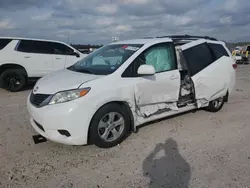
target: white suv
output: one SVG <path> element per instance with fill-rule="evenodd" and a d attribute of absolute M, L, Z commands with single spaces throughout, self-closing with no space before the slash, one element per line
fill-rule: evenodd
<path fill-rule="evenodd" d="M 10 91 L 18 91 L 22 89 L 28 81 L 36 80 L 41 77 L 53 71 L 59 70 L 64 68 L 70 66 L 75 63 L 80 59 L 87 55 L 81 53 L 69 45 L 61 42 L 55 41 L 35 39 L 20 38 L 0 37 L 0 86 Z"/>
<path fill-rule="evenodd" d="M 56 142 L 73 145 L 84 145 L 90 142 L 100 147 L 113 147 L 124 140 L 130 131 L 137 131 L 139 125 L 161 118 L 195 109 L 204 108 L 209 111 L 216 112 L 220 110 L 232 92 L 235 84 L 235 73 L 236 65 L 229 51 L 223 42 L 208 38 L 189 37 L 185 35 L 184 37 L 178 36 L 122 41 L 109 44 L 97 50 L 68 68 L 51 74 L 40 79 L 29 96 L 27 102 L 28 110 L 31 116 L 31 124 L 40 135 Z"/>

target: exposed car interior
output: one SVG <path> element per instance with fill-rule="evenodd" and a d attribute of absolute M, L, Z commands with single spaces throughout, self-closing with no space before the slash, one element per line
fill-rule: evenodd
<path fill-rule="evenodd" d="M 181 79 L 180 90 L 178 103 L 178 107 L 183 107 L 191 103 L 195 103 L 195 92 L 193 83 L 191 77 L 190 77 L 186 62 L 182 52 L 179 46 L 177 46 L 179 45 L 175 46 L 176 51 L 178 70 L 179 68 Z"/>
<path fill-rule="evenodd" d="M 195 65 L 195 69 L 192 69 L 192 65 L 189 65 L 189 69 L 187 63 L 187 62 L 181 49 L 181 45 L 183 45 L 198 39 L 206 39 L 212 41 L 217 41 L 217 39 L 205 36 L 206 37 L 195 36 L 191 36 L 187 35 L 181 36 L 166 36 L 170 38 L 174 41 L 174 43 L 176 52 L 177 64 L 178 68 L 180 72 L 181 80 L 180 88 L 179 99 L 177 104 L 179 108 L 182 107 L 192 104 L 195 104 L 195 89 L 194 84 L 191 78 L 194 74 L 195 73 L 199 72 L 202 68 L 201 66 L 199 71 L 199 65 Z M 210 49 L 205 49 L 214 55 L 209 57 L 212 59 L 208 61 L 212 62 L 224 55 L 228 56 L 228 55 L 224 48 L 223 49 L 221 45 L 216 46 L 216 44 L 208 44 L 209 48 L 212 48 Z M 201 45 L 197 48 L 201 49 Z"/>

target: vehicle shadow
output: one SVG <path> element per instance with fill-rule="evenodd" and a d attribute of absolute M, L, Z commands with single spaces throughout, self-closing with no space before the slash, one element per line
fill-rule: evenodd
<path fill-rule="evenodd" d="M 164 143 L 157 144 L 154 150 L 147 156 L 143 162 L 143 172 L 144 176 L 150 178 L 149 188 L 185 188 L 189 188 L 189 183 L 191 176 L 191 167 L 180 154 L 178 148 L 176 141 L 170 138 Z M 157 158 L 157 155 L 163 150 L 164 154 L 163 156 Z"/>

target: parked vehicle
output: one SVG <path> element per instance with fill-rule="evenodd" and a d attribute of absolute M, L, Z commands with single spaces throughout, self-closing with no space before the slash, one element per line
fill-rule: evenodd
<path fill-rule="evenodd" d="M 241 46 L 237 46 L 234 48 L 234 52 L 237 54 L 241 54 L 242 48 Z"/>
<path fill-rule="evenodd" d="M 56 142 L 72 145 L 84 145 L 90 142 L 100 147 L 106 148 L 115 146 L 123 141 L 131 131 L 137 132 L 139 125 L 158 119 L 191 110 L 203 108 L 211 112 L 216 112 L 220 110 L 232 92 L 235 84 L 235 70 L 237 66 L 225 44 L 212 38 L 206 37 L 195 37 L 184 35 L 186 36 L 173 36 L 115 42 L 100 48 L 68 68 L 48 75 L 40 79 L 29 96 L 27 102 L 28 110 L 31 117 L 31 124 L 40 135 Z"/>
<path fill-rule="evenodd" d="M 236 53 L 233 57 L 234 58 L 236 63 L 238 64 L 242 64 L 243 62 L 242 63 L 242 58 L 241 54 Z"/>
<path fill-rule="evenodd" d="M 45 75 L 54 71 L 62 69 L 71 65 L 75 63 L 79 60 L 86 56 L 75 49 L 69 45 L 62 42 L 48 40 L 34 39 L 22 38 L 0 37 L 0 86 L 12 92 L 19 91 L 26 85 L 28 81 L 33 81 Z"/>
<path fill-rule="evenodd" d="M 250 45 L 247 45 L 243 47 L 242 50 L 242 61 L 244 61 L 244 64 L 249 64 L 249 57 L 250 49 Z"/>

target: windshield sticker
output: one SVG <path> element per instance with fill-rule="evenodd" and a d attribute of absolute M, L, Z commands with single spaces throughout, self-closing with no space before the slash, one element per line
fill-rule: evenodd
<path fill-rule="evenodd" d="M 123 45 L 122 48 L 126 49 L 128 46 L 129 45 Z"/>
<path fill-rule="evenodd" d="M 136 51 L 140 48 L 138 47 L 131 46 L 125 45 L 121 47 L 125 49 L 127 50 Z"/>

